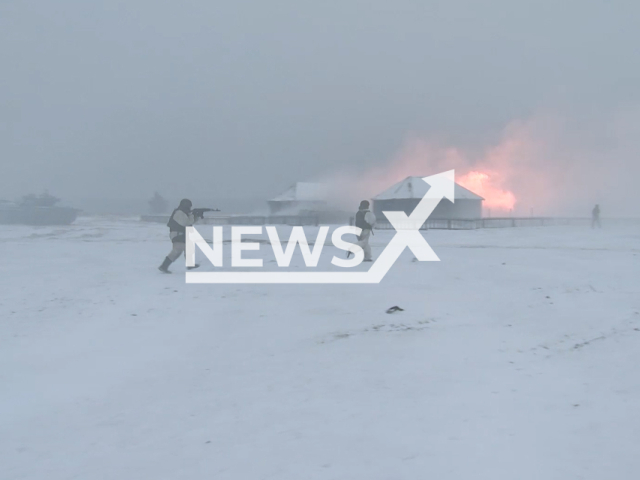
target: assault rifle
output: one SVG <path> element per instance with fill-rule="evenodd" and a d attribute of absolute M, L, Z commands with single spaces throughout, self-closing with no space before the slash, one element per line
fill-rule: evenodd
<path fill-rule="evenodd" d="M 200 218 L 200 219 L 204 218 L 204 213 L 207 212 L 217 212 L 221 211 L 219 209 L 207 208 L 193 208 L 191 211 L 196 219 Z"/>

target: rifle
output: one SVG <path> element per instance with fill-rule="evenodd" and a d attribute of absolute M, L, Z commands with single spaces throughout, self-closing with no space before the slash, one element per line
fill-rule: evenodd
<path fill-rule="evenodd" d="M 193 208 L 191 211 L 196 219 L 200 218 L 200 219 L 204 218 L 204 213 L 207 212 L 217 212 L 221 211 L 219 209 L 207 208 Z"/>

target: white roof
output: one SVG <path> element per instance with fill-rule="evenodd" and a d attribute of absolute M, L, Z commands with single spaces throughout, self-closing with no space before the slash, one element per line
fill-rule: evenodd
<path fill-rule="evenodd" d="M 401 199 L 415 198 L 421 198 L 426 194 L 430 187 L 420 176 L 410 176 L 392 186 L 388 189 L 373 198 L 376 200 Z M 485 200 L 476 194 L 456 183 L 454 191 L 455 199 Z"/>
<path fill-rule="evenodd" d="M 328 189 L 327 185 L 318 183 L 298 182 L 284 192 L 269 201 L 325 201 L 328 194 Z"/>

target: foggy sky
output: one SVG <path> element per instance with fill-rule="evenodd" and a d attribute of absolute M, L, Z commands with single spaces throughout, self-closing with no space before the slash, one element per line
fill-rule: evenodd
<path fill-rule="evenodd" d="M 631 169 L 607 180 L 614 190 L 638 173 L 640 121 L 640 1 L 449 1 L 403 0 L 281 1 L 45 0 L 5 0 L 0 3 L 0 198 L 10 198 L 47 189 L 60 197 L 149 197 L 155 189 L 170 197 L 271 197 L 297 180 L 313 180 L 346 168 L 355 175 L 388 163 L 401 152 L 408 136 L 434 139 L 463 149 L 482 150 L 498 143 L 509 123 L 551 115 L 562 120 L 563 152 L 576 145 L 581 169 L 590 170 L 612 156 L 616 167 Z M 616 202 L 640 201 L 638 192 L 615 193 Z M 584 188 L 592 188 L 598 179 L 586 176 Z M 544 158 L 539 168 L 557 160 Z"/>

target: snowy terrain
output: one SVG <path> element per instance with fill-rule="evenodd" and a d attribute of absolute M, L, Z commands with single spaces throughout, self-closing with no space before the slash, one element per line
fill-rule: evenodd
<path fill-rule="evenodd" d="M 2 256 L 0 283 L 0 480 L 64 480 L 345 479 L 528 480 L 583 479 L 632 480 L 640 477 L 640 226 L 615 225 L 599 231 L 575 227 L 560 227 L 426 232 L 426 237 L 442 261 L 438 263 L 413 262 L 411 253 L 405 252 L 380 285 L 185 285 L 183 265 L 173 265 L 174 275 L 162 275 L 156 269 L 170 248 L 165 225 L 139 223 L 137 219 L 81 218 L 70 227 L 1 227 Z M 381 251 L 393 232 L 378 232 L 373 239 L 374 256 Z M 384 310 L 397 304 L 405 311 L 387 315 Z M 324 259 L 329 260 L 332 247 L 325 247 Z"/>

